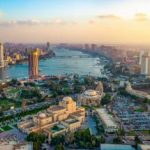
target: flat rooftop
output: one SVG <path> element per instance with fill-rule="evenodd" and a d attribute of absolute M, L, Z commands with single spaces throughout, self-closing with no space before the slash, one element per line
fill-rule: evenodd
<path fill-rule="evenodd" d="M 104 108 L 100 108 L 95 110 L 97 111 L 97 112 L 99 116 L 102 120 L 106 126 L 112 126 L 117 127 L 117 125 L 113 120 L 111 116 L 110 116 Z"/>
<path fill-rule="evenodd" d="M 101 144 L 100 149 L 101 150 L 136 150 L 130 145 L 116 144 Z"/>
<path fill-rule="evenodd" d="M 55 125 L 47 130 L 51 131 L 53 133 L 58 132 L 65 129 L 66 127 L 62 124 L 61 123 L 56 125 Z"/>
<path fill-rule="evenodd" d="M 53 106 L 47 109 L 51 111 L 56 111 L 66 109 L 62 106 Z"/>
<path fill-rule="evenodd" d="M 70 118 L 64 121 L 64 122 L 68 124 L 72 124 L 80 121 L 77 121 L 79 120 L 72 118 Z"/>

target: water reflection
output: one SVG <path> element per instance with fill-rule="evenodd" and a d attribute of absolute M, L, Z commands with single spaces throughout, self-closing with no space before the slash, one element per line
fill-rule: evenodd
<path fill-rule="evenodd" d="M 7 68 L 0 68 L 0 80 L 3 80 L 4 81 L 8 78 L 7 73 Z"/>

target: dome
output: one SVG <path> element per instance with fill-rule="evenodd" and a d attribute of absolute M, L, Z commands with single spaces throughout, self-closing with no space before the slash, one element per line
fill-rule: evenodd
<path fill-rule="evenodd" d="M 39 116 L 41 119 L 46 117 L 46 114 L 44 113 L 40 113 Z"/>
<path fill-rule="evenodd" d="M 98 93 L 94 90 L 88 90 L 84 92 L 85 95 L 90 96 L 96 96 L 97 94 Z"/>
<path fill-rule="evenodd" d="M 64 101 L 68 103 L 72 102 L 73 101 L 71 97 L 64 97 L 63 100 Z"/>

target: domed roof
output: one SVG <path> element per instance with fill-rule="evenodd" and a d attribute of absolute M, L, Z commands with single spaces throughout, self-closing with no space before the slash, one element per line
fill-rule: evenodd
<path fill-rule="evenodd" d="M 90 96 L 96 96 L 97 94 L 98 93 L 94 90 L 88 90 L 84 92 L 85 95 Z"/>
<path fill-rule="evenodd" d="M 46 114 L 44 113 L 40 113 L 39 116 L 41 119 L 46 117 Z"/>
<path fill-rule="evenodd" d="M 69 97 L 64 97 L 63 100 L 64 101 L 68 103 L 72 102 L 73 101 L 71 97 L 67 96 Z"/>

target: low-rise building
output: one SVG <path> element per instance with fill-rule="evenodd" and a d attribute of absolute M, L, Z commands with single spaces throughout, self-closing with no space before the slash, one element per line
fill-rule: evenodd
<path fill-rule="evenodd" d="M 118 144 L 101 144 L 100 149 L 101 150 L 134 150 L 136 149 L 131 146 L 132 145 Z"/>
<path fill-rule="evenodd" d="M 101 108 L 97 109 L 96 110 L 97 114 L 98 112 L 98 116 L 99 116 L 101 121 L 102 121 L 104 128 L 105 132 L 108 133 L 112 133 L 118 131 L 118 126 L 115 122 L 112 116 L 108 114 L 109 113 L 105 110 L 107 109 Z"/>
<path fill-rule="evenodd" d="M 80 95 L 79 98 L 79 103 L 80 101 L 81 105 L 90 106 L 96 106 L 100 105 L 101 99 L 103 96 L 104 95 L 103 90 L 103 86 L 101 82 L 99 82 L 95 90 L 87 90 Z"/>
<path fill-rule="evenodd" d="M 137 149 L 140 150 L 150 150 L 150 145 L 144 144 L 139 144 Z"/>
<path fill-rule="evenodd" d="M 33 144 L 31 143 L 17 143 L 14 141 L 10 141 L 12 142 L 7 143 L 9 142 L 0 142 L 0 150 L 33 150 Z"/>
<path fill-rule="evenodd" d="M 80 127 L 82 127 L 81 126 L 85 119 L 85 109 L 81 107 L 76 106 L 76 102 L 71 99 L 73 98 L 69 97 L 64 97 L 62 101 L 58 103 L 60 104 L 51 106 L 46 110 L 42 112 L 41 112 L 29 119 L 26 118 L 26 119 L 18 124 L 18 128 L 23 132 L 27 133 L 28 134 L 32 132 L 35 132 L 43 130 L 50 136 L 48 137 L 54 136 L 58 134 L 70 131 L 73 131 Z"/>
<path fill-rule="evenodd" d="M 146 99 L 144 98 L 150 99 L 150 95 L 146 92 L 137 90 L 134 90 L 131 85 L 129 81 L 126 88 L 126 91 L 130 94 L 138 97 L 141 98 Z"/>

